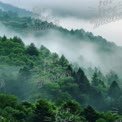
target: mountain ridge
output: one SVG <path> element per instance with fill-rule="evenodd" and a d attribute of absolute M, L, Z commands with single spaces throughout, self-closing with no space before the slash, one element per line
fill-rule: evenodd
<path fill-rule="evenodd" d="M 29 11 L 25 9 L 21 8 L 19 8 L 10 4 L 2 2 L 1 0 L 0 3 L 0 10 L 2 7 L 2 10 L 6 11 L 10 11 L 16 13 L 20 16 L 22 17 L 27 16 L 32 16 L 32 12 Z"/>
<path fill-rule="evenodd" d="M 104 72 L 108 72 L 108 70 L 113 70 L 118 73 L 121 77 L 122 67 L 121 63 L 122 59 L 122 55 L 121 57 L 122 51 L 122 47 L 116 45 L 115 43 L 107 41 L 107 40 L 100 36 L 95 36 L 90 32 L 86 32 L 82 29 L 78 30 L 79 29 L 73 30 L 69 30 L 60 26 L 58 26 L 50 22 L 44 21 L 30 17 L 20 17 L 15 14 L 10 14 L 1 10 L 0 13 L 0 21 L 5 28 L 9 30 L 8 33 L 14 32 L 13 36 L 15 36 L 15 34 L 27 42 L 31 40 L 39 40 L 34 42 L 37 46 L 41 44 L 42 44 L 50 49 L 50 50 L 55 51 L 59 54 L 64 54 L 68 59 L 68 60 L 81 66 L 88 67 L 100 67 Z M 78 53 L 76 55 L 75 51 L 76 52 Z"/>

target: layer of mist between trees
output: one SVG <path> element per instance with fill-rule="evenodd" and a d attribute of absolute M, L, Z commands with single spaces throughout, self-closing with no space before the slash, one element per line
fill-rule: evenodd
<path fill-rule="evenodd" d="M 93 68 L 86 69 L 82 69 L 77 66 L 72 64 L 66 59 L 64 55 L 59 57 L 58 54 L 50 52 L 46 47 L 42 46 L 38 48 L 32 43 L 26 47 L 20 38 L 14 37 L 9 39 L 5 36 L 0 38 L 0 93 L 11 94 L 18 96 L 20 102 L 26 100 L 32 102 L 41 97 L 52 101 L 57 103 L 61 103 L 65 101 L 74 99 L 79 102 L 82 107 L 90 105 L 97 109 L 97 110 L 104 111 L 110 110 L 115 111 L 112 109 L 116 107 L 117 113 L 121 114 L 122 110 L 121 109 L 122 96 L 121 88 L 121 84 L 120 86 L 121 81 L 115 72 L 111 72 L 105 76 L 98 68 L 92 69 Z M 84 70 L 87 74 L 85 76 Z"/>
<path fill-rule="evenodd" d="M 108 122 L 121 121 L 122 116 L 122 64 L 121 66 L 122 55 L 121 57 L 122 48 L 117 46 L 113 43 L 108 42 L 103 38 L 99 36 L 95 36 L 91 33 L 83 30 L 68 30 L 57 26 L 52 23 L 29 17 L 19 16 L 15 13 L 0 10 L 0 24 L 1 28 L 0 35 L 4 35 L 0 39 L 0 122 L 33 122 L 48 121 L 52 122 L 57 121 L 88 122 Z"/>
<path fill-rule="evenodd" d="M 7 35 L 8 37 L 12 37 L 15 35 L 21 37 L 26 45 L 30 45 L 28 44 L 33 43 L 39 48 L 42 45 L 46 46 L 49 49 L 53 52 L 57 52 L 60 57 L 63 53 L 69 61 L 78 65 L 84 68 L 93 67 L 91 68 L 98 67 L 99 67 L 104 74 L 110 72 L 110 70 L 112 70 L 116 72 L 119 76 L 120 77 L 122 76 L 121 73 L 122 66 L 121 65 L 122 55 L 121 57 L 122 48 L 117 46 L 113 43 L 107 42 L 105 39 L 99 36 L 95 36 L 91 33 L 90 32 L 86 32 L 83 30 L 72 30 L 70 31 L 61 27 L 56 26 L 51 23 L 41 21 L 41 20 L 36 19 L 28 17 L 19 17 L 13 13 L 14 14 L 10 16 L 7 12 L 4 12 L 0 11 L 1 13 L 1 29 L 0 34 L 3 35 Z M 51 27 L 47 27 L 48 24 Z M 37 21 L 37 20 L 38 20 L 38 24 Z M 45 26 L 44 28 L 42 27 Z"/>

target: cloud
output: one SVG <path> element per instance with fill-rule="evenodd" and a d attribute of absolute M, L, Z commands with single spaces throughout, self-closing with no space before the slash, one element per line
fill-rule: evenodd
<path fill-rule="evenodd" d="M 44 9 L 48 9 L 48 11 L 51 15 L 52 16 L 56 18 L 53 20 L 59 20 L 59 24 L 65 28 L 72 29 L 77 29 L 83 28 L 84 30 L 93 32 L 96 35 L 100 35 L 109 40 L 114 42 L 118 45 L 122 45 L 121 36 L 122 29 L 120 27 L 122 24 L 122 18 L 114 20 L 113 18 L 117 17 L 122 15 L 122 0 L 116 1 L 117 0 L 84 0 L 86 1 L 80 0 L 43 0 L 45 1 L 39 0 L 31 0 L 27 1 L 23 0 L 3 0 L 3 2 L 9 3 L 11 4 L 19 7 L 28 9 L 32 11 L 35 7 L 38 11 L 38 13 L 42 13 Z M 99 28 L 93 29 L 94 24 L 100 24 Z M 112 21 L 109 20 L 109 16 L 112 15 Z M 107 18 L 108 23 L 104 22 L 107 20 L 103 20 L 103 18 Z M 91 22 L 92 19 L 93 21 L 93 23 L 89 23 Z M 112 5 L 110 2 L 112 1 Z M 47 12 L 46 10 L 45 13 Z M 102 15 L 102 19 L 101 17 Z"/>
<path fill-rule="evenodd" d="M 37 0 L 31 0 L 27 1 L 23 0 L 4 0 L 3 2 L 9 3 L 19 7 L 24 8 L 31 10 L 33 10 L 34 7 L 38 9 L 45 8 L 51 9 L 54 15 L 60 16 L 63 17 L 71 16 L 88 20 L 91 18 L 96 17 L 98 16 L 100 9 L 103 10 L 104 13 L 107 13 L 109 11 L 120 11 L 120 10 L 122 7 L 122 1 L 116 2 L 116 0 L 85 0 L 86 1 L 78 0 L 57 0 L 47 0 L 43 1 Z M 112 1 L 111 3 L 109 2 Z"/>
<path fill-rule="evenodd" d="M 99 2 L 95 2 L 98 0 L 91 0 L 93 1 L 89 0 L 84 1 L 78 0 L 71 0 L 73 1 L 67 0 L 49 0 L 51 1 L 47 0 L 43 1 L 37 0 L 31 0 L 27 1 L 23 0 L 4 0 L 3 2 L 9 3 L 19 7 L 24 8 L 31 10 L 34 8 L 32 7 L 43 8 L 47 8 L 52 10 L 53 12 L 53 14 L 60 16 L 74 16 L 80 18 L 78 17 L 83 18 L 88 18 L 92 15 L 89 15 L 90 11 L 89 6 L 90 8 L 93 4 L 94 2 L 95 4 Z"/>

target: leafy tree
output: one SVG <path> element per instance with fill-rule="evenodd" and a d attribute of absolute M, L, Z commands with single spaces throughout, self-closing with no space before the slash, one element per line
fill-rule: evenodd
<path fill-rule="evenodd" d="M 11 95 L 0 94 L 0 108 L 4 109 L 5 107 L 10 106 L 14 108 L 16 107 L 17 103 L 17 98 L 15 96 Z"/>
<path fill-rule="evenodd" d="M 92 86 L 99 87 L 99 89 L 102 88 L 100 89 L 105 88 L 105 86 L 104 82 L 100 79 L 101 73 L 100 72 L 96 73 L 98 72 L 94 72 L 91 83 L 92 83 Z M 99 73 L 99 74 L 98 75 L 98 73 Z"/>
<path fill-rule="evenodd" d="M 90 86 L 89 82 L 83 71 L 82 71 L 80 67 L 77 72 L 75 77 L 76 81 L 78 84 L 81 91 L 87 93 Z"/>
<path fill-rule="evenodd" d="M 85 108 L 83 113 L 86 119 L 90 122 L 95 122 L 98 118 L 99 120 L 99 115 L 91 106 L 87 106 L 89 107 Z"/>
<path fill-rule="evenodd" d="M 110 85 L 113 81 L 115 81 L 119 82 L 119 78 L 117 74 L 113 71 L 110 71 L 106 76 L 107 81 Z"/>
<path fill-rule="evenodd" d="M 52 119 L 53 121 L 54 116 L 53 109 L 53 105 L 49 102 L 43 99 L 41 99 L 36 102 L 34 112 L 35 116 L 34 121 L 39 122 L 45 122 L 47 120 L 51 122 Z"/>
<path fill-rule="evenodd" d="M 3 42 L 7 40 L 7 37 L 4 35 L 2 39 L 2 43 Z"/>
<path fill-rule="evenodd" d="M 33 43 L 31 43 L 29 47 L 26 49 L 26 53 L 30 55 L 31 56 L 38 56 L 39 54 L 39 53 L 37 49 Z"/>
<path fill-rule="evenodd" d="M 89 104 L 93 106 L 99 110 L 103 111 L 106 110 L 106 103 L 102 94 L 101 91 L 96 89 L 97 88 L 91 87 L 89 90 L 89 96 L 88 94 L 89 98 L 88 103 Z M 98 103 L 99 103 L 99 104 L 98 105 Z"/>
<path fill-rule="evenodd" d="M 81 108 L 79 103 L 73 100 L 71 100 L 66 102 L 62 105 L 62 109 L 69 109 L 72 114 L 80 114 L 81 112 Z"/>
<path fill-rule="evenodd" d="M 71 66 L 72 65 L 68 65 L 66 71 L 67 69 L 67 71 L 66 75 L 69 76 L 73 76 L 73 70 Z"/>
<path fill-rule="evenodd" d="M 62 67 L 66 67 L 67 66 L 69 62 L 68 61 L 65 57 L 66 56 L 62 55 L 59 60 L 59 63 Z"/>
<path fill-rule="evenodd" d="M 119 116 L 116 114 L 109 111 L 105 113 L 104 114 L 105 120 L 108 122 L 116 122 L 117 119 L 118 121 Z"/>
<path fill-rule="evenodd" d="M 23 47 L 25 46 L 23 42 L 19 37 L 15 36 L 14 36 L 12 40 L 14 43 L 17 43 Z"/>
<path fill-rule="evenodd" d="M 102 118 L 98 118 L 100 119 L 96 120 L 96 122 L 108 122 L 104 119 Z"/>
<path fill-rule="evenodd" d="M 114 80 L 110 86 L 108 93 L 108 94 L 111 98 L 115 99 L 119 98 L 121 94 L 121 90 L 117 82 L 115 81 Z"/>
<path fill-rule="evenodd" d="M 99 84 L 99 80 L 97 74 L 98 73 L 94 73 L 92 78 L 92 82 L 91 80 L 93 86 L 98 86 Z"/>
<path fill-rule="evenodd" d="M 40 49 L 40 53 L 42 56 L 43 57 L 48 57 L 50 54 L 50 52 L 45 46 L 41 45 Z"/>

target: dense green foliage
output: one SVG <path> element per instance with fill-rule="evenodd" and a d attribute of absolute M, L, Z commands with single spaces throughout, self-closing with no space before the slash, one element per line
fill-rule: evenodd
<path fill-rule="evenodd" d="M 77 54 L 76 52 L 75 60 L 71 59 L 74 60 L 72 61 L 79 64 L 77 65 L 83 66 L 78 62 L 80 62 L 85 66 L 91 66 L 91 65 L 99 67 L 105 71 L 107 71 L 114 70 L 122 79 L 122 73 L 121 75 L 122 70 L 121 65 L 122 55 L 122 48 L 113 43 L 108 41 L 102 37 L 93 35 L 93 33 L 84 31 L 83 29 L 71 30 L 66 29 L 60 26 L 60 23 L 57 23 L 57 27 L 55 24 L 51 23 L 52 21 L 49 16 L 42 16 L 43 14 L 39 11 L 37 12 L 41 15 L 36 17 L 34 15 L 32 16 L 19 16 L 20 12 L 21 13 L 21 8 L 19 13 L 18 11 L 13 12 L 11 11 L 4 11 L 0 10 L 0 24 L 2 32 L 6 34 L 9 33 L 9 35 L 20 35 L 20 37 L 25 38 L 29 40 L 33 38 L 39 44 L 43 41 L 46 43 L 58 44 L 61 44 L 59 48 L 61 51 L 59 52 L 61 52 L 65 51 L 61 49 L 67 49 L 67 52 L 63 52 L 68 54 L 71 58 L 74 58 L 74 51 L 78 52 Z M 51 17 L 55 22 L 56 18 L 55 17 Z M 88 52 L 89 55 L 86 55 L 85 52 Z M 49 24 L 48 20 L 51 21 Z M 109 62 L 111 62 L 111 66 L 110 64 Z"/>
<path fill-rule="evenodd" d="M 104 75 L 98 68 L 92 69 L 91 67 L 87 69 L 80 67 L 70 63 L 65 57 L 65 55 L 59 56 L 55 53 L 50 52 L 47 48 L 42 45 L 39 49 L 32 43 L 29 45 L 25 45 L 21 39 L 17 37 L 9 38 L 9 40 L 6 36 L 0 37 L 0 122 L 47 122 L 45 121 L 54 122 L 122 122 L 122 84 L 120 79 L 117 74 L 121 77 L 121 72 L 122 48 L 117 46 L 113 43 L 109 42 L 105 39 L 100 36 L 95 36 L 89 32 L 85 32 L 83 29 L 79 30 L 69 30 L 59 27 L 52 23 L 38 19 L 34 19 L 35 14 L 25 10 L 0 2 L 0 23 L 2 32 L 5 29 L 18 34 L 24 37 L 30 37 L 30 35 L 40 41 L 44 37 L 48 37 L 50 34 L 50 40 L 55 40 L 59 35 L 59 39 L 63 44 L 64 48 L 69 47 L 73 47 L 75 51 L 80 51 L 82 52 L 81 48 L 94 48 L 95 54 L 98 53 L 99 59 L 102 63 L 105 68 L 109 70 L 115 68 L 116 73 L 112 71 Z M 79 54 L 81 65 L 79 66 L 83 66 L 84 58 Z M 69 46 L 65 47 L 65 44 Z M 109 67 L 111 61 L 113 61 Z M 50 33 L 53 32 L 53 35 Z M 73 49 L 69 50 L 69 52 Z M 80 45 L 81 47 L 77 46 Z"/>
<path fill-rule="evenodd" d="M 90 122 L 112 122 L 117 119 L 121 118 L 122 110 L 122 95 L 121 88 L 119 85 L 119 79 L 117 75 L 110 73 L 105 77 L 98 69 L 94 70 L 93 76 L 90 81 L 81 68 L 75 69 L 68 61 L 63 54 L 60 58 L 56 53 L 52 53 L 45 47 L 41 45 L 40 49 L 36 48 L 34 44 L 32 43 L 26 47 L 20 38 L 16 37 L 8 39 L 5 35 L 4 37 L 0 37 L 0 92 L 6 94 L 12 94 L 18 97 L 20 104 L 14 96 L 0 94 L 0 117 L 1 121 L 6 122 L 9 120 L 13 122 L 44 122 L 46 118 L 51 122 L 62 120 L 76 122 L 84 121 L 85 122 L 89 121 Z M 100 113 L 91 108 L 93 107 L 97 110 L 102 111 Z M 102 113 L 104 110 L 107 113 Z M 22 102 L 24 101 L 30 101 L 28 102 Z M 36 103 L 34 102 L 39 99 Z M 108 113 L 107 111 L 112 111 Z"/>
<path fill-rule="evenodd" d="M 0 94 L 0 100 L 2 100 L 4 100 L 0 101 L 0 121 L 3 122 L 47 122 L 45 121 L 52 122 L 65 122 L 63 121 L 70 122 L 112 122 L 116 121 L 120 119 L 121 121 L 121 116 L 111 112 L 101 113 L 97 111 L 96 111 L 90 106 L 88 106 L 83 109 L 76 101 L 70 100 L 59 105 L 55 105 L 57 104 L 51 102 L 44 99 L 40 99 L 36 102 L 32 104 L 28 102 L 26 102 L 18 103 L 16 97 L 15 97 L 11 95 L 6 95 Z M 4 104 L 3 103 L 3 102 L 4 101 Z"/>

